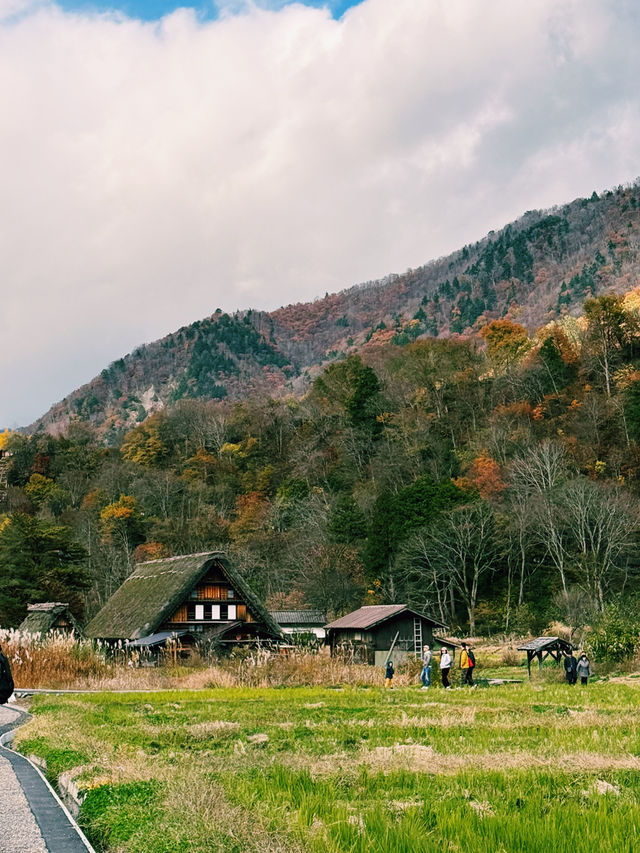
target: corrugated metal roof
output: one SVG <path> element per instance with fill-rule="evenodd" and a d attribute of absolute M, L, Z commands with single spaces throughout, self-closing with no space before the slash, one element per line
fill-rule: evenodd
<path fill-rule="evenodd" d="M 422 618 L 440 627 L 447 627 L 443 623 L 426 614 L 416 611 L 404 604 L 395 604 L 391 605 L 367 605 L 326 625 L 327 629 L 355 628 L 368 629 L 404 611 L 408 612 L 417 617 Z"/>
<path fill-rule="evenodd" d="M 404 604 L 395 604 L 393 605 L 372 605 L 364 606 L 328 624 L 326 627 L 331 629 L 344 628 L 356 628 L 367 629 L 409 608 Z"/>
<path fill-rule="evenodd" d="M 128 644 L 128 648 L 145 647 L 150 647 L 161 644 L 170 638 L 177 639 L 189 633 L 187 630 L 180 630 L 178 631 L 165 631 L 156 633 L 133 641 Z"/>
<path fill-rule="evenodd" d="M 278 611 L 270 611 L 270 615 L 279 625 L 300 624 L 312 624 L 324 626 L 326 621 L 326 617 L 324 613 L 318 610 L 280 610 Z"/>

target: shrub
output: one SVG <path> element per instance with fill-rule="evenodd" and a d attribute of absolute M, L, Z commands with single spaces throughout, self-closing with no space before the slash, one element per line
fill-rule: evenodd
<path fill-rule="evenodd" d="M 603 613 L 594 623 L 586 638 L 585 645 L 586 650 L 590 657 L 597 660 L 616 662 L 624 661 L 633 657 L 638 647 L 640 634 L 640 615 L 617 605 L 608 605 Z"/>
<path fill-rule="evenodd" d="M 501 661 L 504 666 L 518 666 L 522 664 L 522 653 L 517 651 L 514 647 L 506 647 L 502 650 L 501 657 Z"/>

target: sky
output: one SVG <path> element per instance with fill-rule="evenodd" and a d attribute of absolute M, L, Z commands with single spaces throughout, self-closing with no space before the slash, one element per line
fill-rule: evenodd
<path fill-rule="evenodd" d="M 0 257 L 3 271 L 0 310 L 0 428 L 26 425 L 117 358 L 215 310 L 272 309 L 420 265 L 478 239 L 531 209 L 548 207 L 635 180 L 640 172 L 640 5 L 636 0 L 389 0 L 310 2 L 224 0 L 175 9 L 169 0 L 96 1 L 0 0 Z"/>

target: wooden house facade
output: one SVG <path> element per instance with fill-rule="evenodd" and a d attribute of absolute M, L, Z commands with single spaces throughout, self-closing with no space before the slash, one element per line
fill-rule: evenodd
<path fill-rule="evenodd" d="M 184 647 L 201 640 L 226 646 L 265 640 L 279 640 L 282 636 L 281 631 L 260 600 L 233 567 L 227 557 L 219 552 L 208 552 L 141 563 L 85 628 L 87 636 L 109 642 L 128 641 L 131 645 L 148 647 L 164 645 L 171 638 L 178 639 Z"/>
<path fill-rule="evenodd" d="M 444 624 L 403 604 L 390 605 L 375 605 L 365 606 L 326 625 L 328 643 L 332 654 L 351 657 L 355 661 L 382 666 L 390 655 L 395 665 L 412 656 L 421 656 L 423 645 L 428 644 L 433 650 L 435 643 L 449 647 L 453 645 L 434 636 L 434 629 L 445 629 Z"/>

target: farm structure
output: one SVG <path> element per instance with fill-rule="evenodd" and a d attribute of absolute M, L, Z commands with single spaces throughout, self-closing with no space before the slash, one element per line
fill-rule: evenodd
<path fill-rule="evenodd" d="M 423 645 L 428 644 L 433 650 L 434 642 L 452 648 L 452 644 L 435 638 L 433 632 L 434 628 L 446 629 L 444 624 L 433 618 L 410 608 L 406 604 L 372 605 L 364 606 L 326 625 L 328 643 L 332 654 L 350 656 L 355 661 L 381 666 L 390 657 L 396 665 L 409 657 L 421 656 Z"/>
<path fill-rule="evenodd" d="M 323 612 L 316 610 L 281 610 L 277 611 L 270 611 L 270 615 L 279 626 L 283 633 L 287 635 L 315 635 L 317 640 L 324 641 L 326 634 L 325 628 L 326 618 Z"/>
<path fill-rule="evenodd" d="M 61 632 L 67 634 L 72 632 L 78 635 L 82 633 L 78 624 L 70 610 L 68 603 L 58 602 L 47 602 L 27 605 L 27 615 L 19 627 L 19 632 L 43 636 L 51 631 Z"/>
<path fill-rule="evenodd" d="M 282 633 L 258 597 L 222 552 L 206 552 L 140 563 L 134 571 L 87 626 L 85 632 L 88 637 L 109 642 L 126 641 L 137 647 L 162 647 L 171 639 L 185 648 L 200 642 L 228 647 L 260 641 L 277 641 L 282 639 Z"/>
<path fill-rule="evenodd" d="M 538 657 L 539 668 L 542 669 L 543 663 L 543 658 L 551 656 L 558 664 L 565 655 L 571 654 L 574 649 L 572 644 L 558 637 L 538 637 L 518 647 L 518 651 L 526 651 L 527 655 L 527 663 L 529 678 L 531 675 L 531 663 L 534 657 Z"/>

